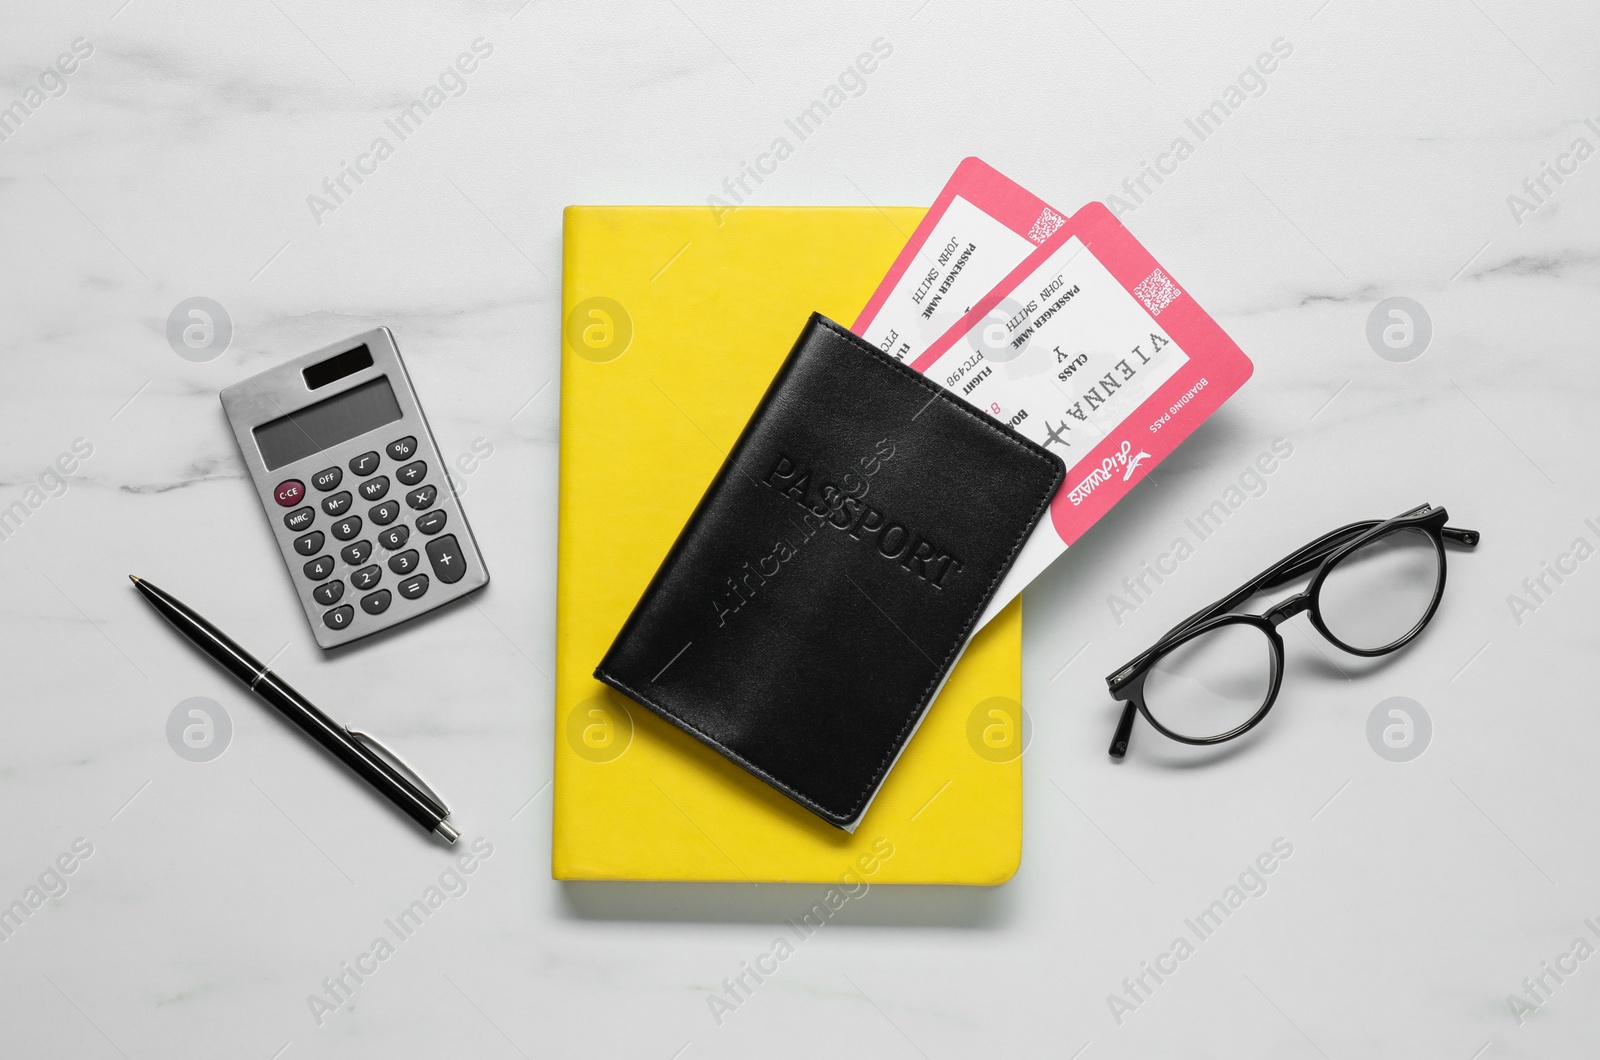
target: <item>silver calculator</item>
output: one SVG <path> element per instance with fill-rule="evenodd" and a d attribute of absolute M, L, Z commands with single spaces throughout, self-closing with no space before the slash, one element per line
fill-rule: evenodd
<path fill-rule="evenodd" d="M 329 649 L 386 629 L 482 588 L 490 579 L 389 329 L 380 328 L 297 358 L 223 389 L 220 398 L 319 647 Z"/>

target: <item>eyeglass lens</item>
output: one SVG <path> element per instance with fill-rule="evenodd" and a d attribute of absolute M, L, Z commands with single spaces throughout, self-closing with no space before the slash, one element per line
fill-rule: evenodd
<path fill-rule="evenodd" d="M 1409 526 L 1384 535 L 1352 551 L 1333 566 L 1325 577 L 1318 598 L 1318 610 L 1327 629 L 1342 644 L 1362 650 L 1379 650 L 1400 641 L 1422 621 L 1436 594 L 1443 567 L 1433 540 L 1425 530 Z"/>
<path fill-rule="evenodd" d="M 1250 720 L 1266 702 L 1273 673 L 1273 647 L 1262 628 L 1244 623 L 1230 623 L 1207 631 L 1165 653 L 1150 670 L 1144 684 L 1145 707 L 1168 731 L 1193 739 L 1206 739 L 1227 733 Z"/>

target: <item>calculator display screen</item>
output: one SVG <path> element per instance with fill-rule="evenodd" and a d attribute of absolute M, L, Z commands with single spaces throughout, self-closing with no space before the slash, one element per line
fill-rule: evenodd
<path fill-rule="evenodd" d="M 400 419 L 403 415 L 387 377 L 379 377 L 255 428 L 252 432 L 266 468 L 272 470 L 349 440 L 383 425 Z"/>

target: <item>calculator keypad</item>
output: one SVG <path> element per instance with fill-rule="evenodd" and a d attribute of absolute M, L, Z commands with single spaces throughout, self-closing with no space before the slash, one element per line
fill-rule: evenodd
<path fill-rule="evenodd" d="M 466 575 L 468 563 L 456 534 L 443 532 L 451 520 L 446 507 L 438 507 L 440 485 L 428 481 L 431 459 L 421 459 L 416 435 L 406 435 L 336 465 L 279 484 L 272 496 L 282 506 L 302 505 L 284 514 L 284 525 L 296 536 L 291 540 L 295 552 L 309 560 L 301 566 L 324 627 L 339 632 L 386 614 L 400 601 L 420 601 L 437 582 L 452 586 Z M 385 565 L 397 581 L 384 588 Z M 365 518 L 352 512 L 357 503 L 366 503 Z M 356 480 L 342 490 L 347 468 Z M 320 495 L 316 502 L 306 503 L 312 490 Z M 323 552 L 331 542 L 337 555 Z M 324 514 L 331 522 L 317 525 Z M 400 520 L 407 511 L 416 518 Z M 413 525 L 419 538 L 412 543 Z"/>

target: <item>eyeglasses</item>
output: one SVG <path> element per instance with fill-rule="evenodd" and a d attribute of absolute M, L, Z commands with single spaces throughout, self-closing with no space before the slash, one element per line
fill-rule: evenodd
<path fill-rule="evenodd" d="M 1309 612 L 1312 625 L 1335 646 L 1357 656 L 1378 656 L 1394 652 L 1414 639 L 1432 618 L 1442 597 L 1446 570 L 1444 544 L 1446 540 L 1471 548 L 1481 540 L 1477 531 L 1446 526 L 1447 511 L 1424 504 L 1391 519 L 1356 522 L 1327 533 L 1288 556 L 1219 601 L 1189 617 L 1106 680 L 1113 698 L 1126 703 L 1108 753 L 1115 758 L 1124 758 L 1137 711 L 1162 735 L 1191 745 L 1209 745 L 1236 738 L 1259 724 L 1274 704 L 1281 682 L 1285 648 L 1275 627 L 1300 612 Z M 1253 595 L 1291 582 L 1312 572 L 1308 589 L 1279 603 L 1262 615 L 1230 613 Z"/>

